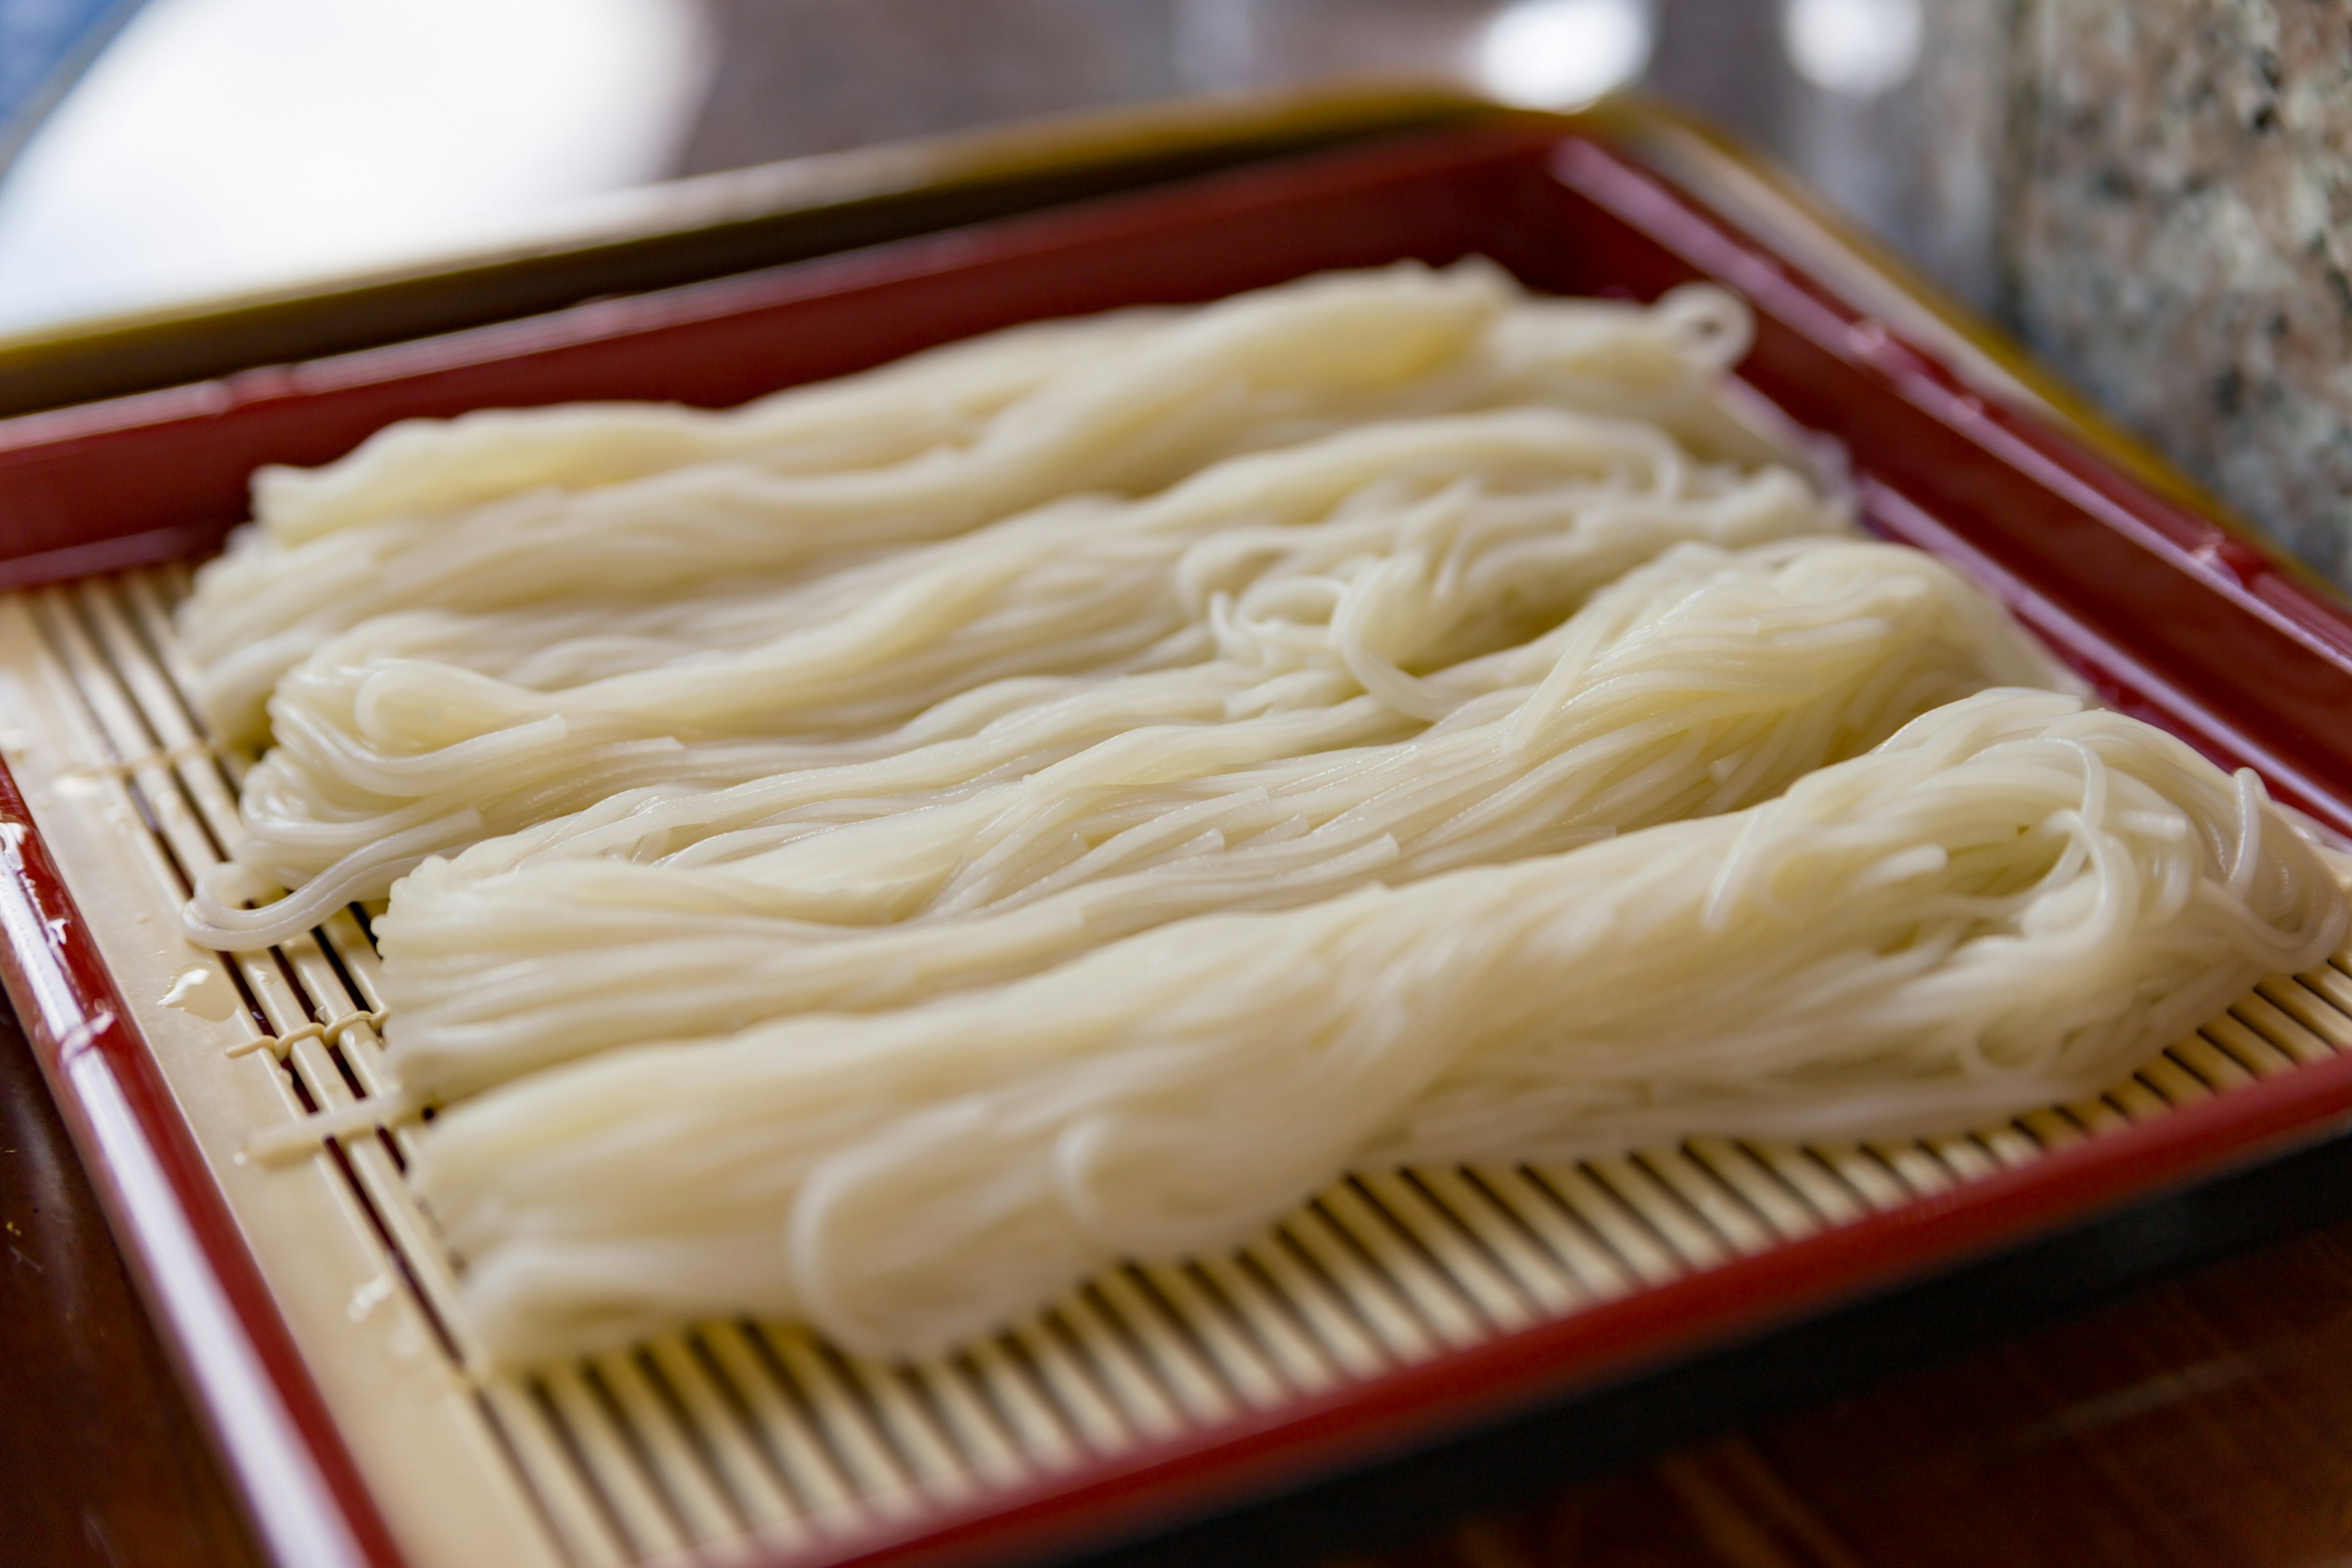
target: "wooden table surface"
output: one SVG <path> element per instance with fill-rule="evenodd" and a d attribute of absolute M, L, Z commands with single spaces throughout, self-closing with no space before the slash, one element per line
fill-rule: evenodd
<path fill-rule="evenodd" d="M 1398 1559 L 1394 1568 L 2307 1568 L 2352 1552 L 2352 1226 L 2226 1262 L 2100 1311 L 1882 1385 L 1864 1395 L 1737 1432 L 1571 1489 L 1523 1514 L 1468 1521 Z M 34 1568 L 257 1568 L 259 1560 L 140 1305 L 13 1016 L 0 1012 L 0 1562 Z"/>

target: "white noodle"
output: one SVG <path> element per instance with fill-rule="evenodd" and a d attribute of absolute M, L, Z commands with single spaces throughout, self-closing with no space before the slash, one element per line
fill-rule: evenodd
<path fill-rule="evenodd" d="M 1711 398 L 1720 370 L 1744 349 L 1745 311 L 1712 289 L 1685 290 L 1654 308 L 1528 299 L 1494 268 L 1478 263 L 1435 273 L 1415 266 L 1308 279 L 1169 317 L 1023 331 L 849 380 L 793 391 L 734 415 L 582 409 L 469 416 L 444 426 L 397 426 L 340 464 L 310 477 L 270 470 L 259 484 L 260 521 L 202 570 L 180 629 L 204 676 L 200 701 L 215 731 L 242 741 L 261 732 L 264 700 L 278 678 L 341 629 L 396 608 L 490 610 L 581 597 L 661 599 L 729 575 L 803 568 L 828 554 L 949 536 L 1055 498 L 1083 492 L 1148 493 L 1223 455 L 1274 447 L 1371 420 L 1535 403 L 1652 420 L 1704 447 L 1740 444 L 1739 423 Z M 862 435 L 879 414 L 936 401 L 947 413 L 914 416 L 904 438 Z"/>
<path fill-rule="evenodd" d="M 1797 478 L 1727 375 L 1750 330 L 1738 302 L 1703 287 L 1638 306 L 1537 300 L 1479 262 L 1318 278 L 1205 307 L 1023 328 L 722 413 L 590 405 L 394 426 L 327 469 L 257 475 L 255 517 L 182 610 L 215 731 L 274 747 L 246 776 L 241 838 L 189 903 L 189 933 L 220 949 L 268 946 L 390 887 L 379 932 L 391 1091 L 256 1143 L 264 1153 L 437 1103 L 412 1173 L 463 1259 L 466 1307 L 496 1358 L 519 1363 L 719 1313 L 794 1316 L 874 1354 L 927 1353 L 1003 1321 L 1121 1257 L 1167 1258 L 1234 1245 L 1353 1165 L 1582 1156 L 1661 1139 L 1892 1137 L 1954 1131 L 2101 1089 L 2267 973 L 2317 963 L 2344 935 L 2347 902 L 2330 869 L 2263 796 L 2151 728 L 2045 691 L 2068 679 L 1989 598 L 1927 555 L 1848 536 L 1843 506 Z"/>
<path fill-rule="evenodd" d="M 658 404 L 606 403 L 471 412 L 448 420 L 408 419 L 385 426 L 343 460 L 316 470 L 268 465 L 254 475 L 254 521 L 276 542 L 291 545 L 383 517 L 451 512 L 542 486 L 577 491 L 709 460 L 740 460 L 773 475 L 817 473 L 899 462 L 940 445 L 967 443 L 981 435 L 990 418 L 1059 374 L 1130 348 L 1167 321 L 1167 311 L 1132 310 L 1084 320 L 1023 326 L 919 353 L 866 374 L 791 389 L 721 414 Z"/>
<path fill-rule="evenodd" d="M 1666 825 L 1561 854 L 1356 893 L 1283 913 L 1203 916 L 1114 944 L 1032 978 L 871 1016 L 798 1016 L 725 1039 L 627 1050 L 539 1074 L 448 1110 L 421 1135 L 416 1178 L 466 1261 L 466 1304 L 494 1355 L 512 1363 L 613 1342 L 681 1320 L 744 1312 L 796 1317 L 870 1354 L 925 1353 L 1001 1321 L 1121 1257 L 1171 1258 L 1242 1242 L 1348 1168 L 1411 1161 L 1580 1157 L 1662 1135 L 1790 1138 L 1939 1133 L 2101 1089 L 2265 974 L 2319 963 L 2344 934 L 2345 900 L 2321 858 L 2267 808 L 2250 773 L 2236 783 L 2158 731 L 2063 697 L 2000 691 L 1935 710 L 1870 754 L 1810 774 L 1779 799 L 1718 818 Z"/>
<path fill-rule="evenodd" d="M 1139 688 L 1130 723 L 1163 711 L 1179 686 L 1201 715 L 1280 674 L 1322 668 L 1425 721 L 1454 700 L 1414 675 L 1541 630 L 1608 580 L 1679 539 L 1743 542 L 1839 528 L 1840 519 L 1788 470 L 1698 464 L 1654 427 L 1546 409 L 1521 409 L 1370 426 L 1219 464 L 1148 501 L 1064 503 L 813 579 L 646 609 L 377 616 L 340 636 L 281 679 L 269 708 L 278 744 L 248 776 L 241 809 L 248 837 L 198 889 L 191 934 L 215 947 L 258 947 L 287 939 L 350 899 L 378 896 L 417 861 L 657 780 L 727 784 L 831 761 L 866 760 L 958 733 L 986 710 L 974 687 L 1050 675 L 1103 682 L 1138 672 L 1191 670 Z M 1036 766 L 1105 734 L 1117 711 L 1097 703 L 1086 731 L 1032 741 Z M 248 912 L 237 906 L 274 882 L 302 896 Z"/>
<path fill-rule="evenodd" d="M 1041 968 L 1145 927 L 1216 909 L 1303 904 L 1372 879 L 1399 882 L 1465 865 L 1542 853 L 1627 827 L 1733 808 L 1776 793 L 1811 767 L 1865 750 L 1924 710 L 1989 684 L 2061 681 L 2053 664 L 1977 590 L 1930 557 L 1895 545 L 1802 538 L 1733 552 L 1686 542 L 1610 587 L 1550 633 L 1427 678 L 1448 715 L 1423 731 L 1392 741 L 1365 728 L 1393 721 L 1378 700 L 1356 696 L 1222 722 L 1139 726 L 1018 779 L 908 796 L 909 767 L 788 774 L 721 792 L 656 790 L 424 867 L 402 882 L 380 924 L 391 1060 L 413 1089 L 456 1095 L 566 1057 L 668 1033 L 715 1030 L 810 1007 L 876 1008 Z M 836 809 L 860 784 L 889 793 L 887 812 Z"/>

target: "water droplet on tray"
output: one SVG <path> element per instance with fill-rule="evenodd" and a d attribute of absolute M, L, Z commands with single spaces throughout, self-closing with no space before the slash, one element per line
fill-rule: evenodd
<path fill-rule="evenodd" d="M 183 1010 L 210 1021 L 226 1021 L 236 1009 L 236 999 L 224 976 L 210 965 L 200 965 L 180 973 L 162 1000 L 163 1006 Z"/>

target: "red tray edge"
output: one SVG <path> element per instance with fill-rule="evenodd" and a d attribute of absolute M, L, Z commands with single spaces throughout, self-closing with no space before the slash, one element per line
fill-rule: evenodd
<path fill-rule="evenodd" d="M 290 1568 L 399 1568 L 404 1561 L 333 1422 L 149 1047 L 133 1022 L 5 763 L 0 764 L 0 977 L 142 1297 L 164 1331 L 161 1336 L 232 1475 L 249 1521 L 273 1558 Z"/>

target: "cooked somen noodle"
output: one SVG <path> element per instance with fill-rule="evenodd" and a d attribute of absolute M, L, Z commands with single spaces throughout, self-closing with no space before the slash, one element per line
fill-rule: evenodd
<path fill-rule="evenodd" d="M 215 947 L 264 946 L 295 934 L 351 899 L 378 896 L 418 861 L 652 782 L 726 784 L 825 764 L 887 758 L 1056 702 L 1081 725 L 1018 725 L 1026 752 L 991 756 L 985 766 L 1041 765 L 1130 723 L 1375 691 L 1397 722 L 1435 718 L 1453 700 L 1413 678 L 1544 631 L 1599 586 L 1681 539 L 1740 543 L 1838 529 L 1841 515 L 1787 469 L 1698 463 L 1654 426 L 1538 407 L 1377 425 L 1218 464 L 1149 500 L 1065 502 L 813 578 L 656 605 L 382 616 L 337 637 L 281 679 L 269 706 L 278 745 L 247 777 L 241 809 L 248 837 L 198 889 L 194 935 Z M 275 885 L 298 893 L 253 911 L 238 908 Z"/>
<path fill-rule="evenodd" d="M 583 596 L 653 601 L 739 574 L 805 569 L 831 555 L 949 536 L 1063 496 L 1152 491 L 1224 455 L 1284 446 L 1369 421 L 1535 404 L 1648 420 L 1710 455 L 1759 455 L 1717 396 L 1722 367 L 1744 350 L 1748 317 L 1714 289 L 1683 289 L 1653 307 L 1529 299 L 1494 268 L 1474 264 L 1436 272 L 1412 266 L 1312 279 L 1180 314 L 1022 331 L 719 415 L 626 408 L 474 416 L 441 426 L 399 426 L 317 475 L 266 470 L 257 484 L 258 521 L 203 571 L 180 627 L 203 673 L 201 707 L 226 738 L 256 739 L 276 679 L 340 630 L 397 608 L 492 610 Z M 869 426 L 905 410 L 899 432 L 876 435 Z"/>
<path fill-rule="evenodd" d="M 1704 288 L 1649 306 L 1535 300 L 1479 264 L 1319 278 L 1209 306 L 1017 330 L 717 415 L 633 405 L 493 414 L 393 427 L 326 470 L 260 476 L 255 522 L 203 576 L 182 618 L 216 733 L 273 747 L 244 777 L 241 837 L 190 900 L 189 933 L 220 949 L 267 947 L 390 889 L 376 924 L 391 1090 L 257 1137 L 262 1155 L 431 1107 L 410 1170 L 460 1257 L 468 1316 L 496 1359 L 520 1363 L 716 1313 L 791 1315 L 878 1355 L 926 1353 L 1007 1321 L 1120 1257 L 1168 1258 L 1237 1244 L 1349 1168 L 1424 1161 L 1567 1159 L 1683 1137 L 1903 1137 L 1966 1129 L 2105 1088 L 2265 974 L 2318 963 L 2344 936 L 2347 903 L 2329 866 L 2263 799 L 2158 731 L 2053 691 L 2071 679 L 1978 588 L 1922 552 L 1862 540 L 1726 374 L 1749 335 L 1744 309 Z"/>
<path fill-rule="evenodd" d="M 1413 682 L 1414 695 L 1445 716 L 1402 740 L 1363 741 L 1392 710 L 1375 696 L 1350 696 L 1222 722 L 1139 726 L 1022 778 L 925 792 L 903 787 L 918 754 L 866 769 L 782 775 L 724 792 L 654 791 L 427 866 L 406 879 L 380 926 L 392 1061 L 413 1089 L 455 1095 L 583 1051 L 814 1007 L 877 1008 L 1057 963 L 1115 937 L 1207 910 L 1305 904 L 1370 880 L 1402 882 L 1460 866 L 1541 854 L 1622 829 L 1735 808 L 1777 793 L 1811 767 L 1864 751 L 1925 710 L 1990 684 L 2057 680 L 2049 660 L 1976 589 L 1925 553 L 1888 544 L 1806 538 L 1732 552 L 1688 542 L 1627 575 L 1547 635 Z"/>
<path fill-rule="evenodd" d="M 725 1038 L 639 1047 L 541 1073 L 454 1107 L 421 1135 L 416 1178 L 466 1261 L 465 1300 L 493 1355 L 515 1361 L 610 1342 L 684 1318 L 745 1312 L 801 1317 L 862 1352 L 928 1352 L 1022 1311 L 1118 1257 L 1166 1258 L 1237 1244 L 1349 1167 L 1432 1160 L 1574 1158 L 1660 1136 L 1801 1138 L 1948 1131 L 2100 1089 L 2266 973 L 2319 963 L 2344 933 L 2344 901 L 2321 858 L 2269 809 L 2252 773 L 2231 778 L 2157 730 L 2058 696 L 2001 691 L 1936 709 L 1869 754 L 1817 771 L 1767 804 L 1507 865 L 1471 868 L 1280 912 L 1205 915 L 1109 945 L 1036 976 L 877 1014 L 798 1016 Z"/>

